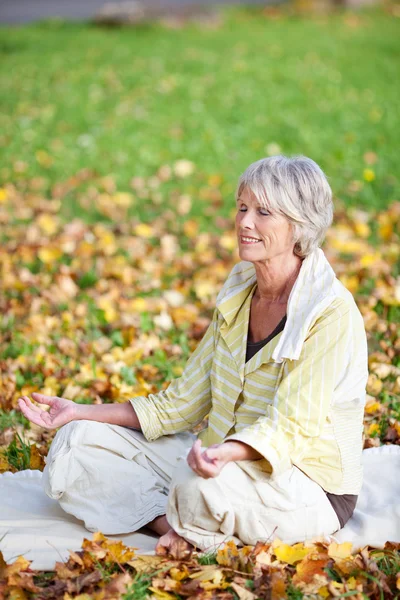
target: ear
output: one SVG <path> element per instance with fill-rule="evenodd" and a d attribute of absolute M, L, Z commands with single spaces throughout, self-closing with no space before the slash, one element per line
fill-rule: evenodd
<path fill-rule="evenodd" d="M 302 258 L 304 258 L 301 241 L 303 237 L 302 234 L 302 228 L 300 224 L 291 222 L 291 226 L 292 234 L 292 238 L 294 246 L 293 250 L 294 254 Z"/>

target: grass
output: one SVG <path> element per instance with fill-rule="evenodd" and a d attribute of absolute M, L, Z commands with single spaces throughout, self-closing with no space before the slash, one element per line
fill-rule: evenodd
<path fill-rule="evenodd" d="M 217 552 L 215 551 L 207 551 L 209 552 L 205 552 L 202 554 L 198 555 L 196 561 L 197 559 L 198 564 L 203 565 L 207 565 L 218 564 L 217 561 Z"/>
<path fill-rule="evenodd" d="M 125 594 L 122 595 L 122 600 L 146 600 L 149 596 L 149 588 L 152 582 L 152 577 L 150 574 L 142 573 L 137 573 L 131 585 Z"/>
<path fill-rule="evenodd" d="M 4 411 L 0 409 L 0 433 L 6 429 L 15 427 L 19 424 L 24 425 L 24 428 L 29 428 L 29 421 L 24 417 L 22 413 L 15 410 L 8 411 Z"/>
<path fill-rule="evenodd" d="M 23 189 L 33 177 L 46 195 L 57 182 L 64 181 L 84 168 L 92 169 L 101 177 L 112 175 L 119 190 L 128 191 L 132 177 L 154 175 L 161 165 L 171 165 L 178 159 L 187 159 L 195 163 L 195 173 L 185 178 L 158 182 L 158 205 L 141 199 L 132 211 L 148 223 L 165 209 L 165 198 L 186 193 L 193 199 L 192 213 L 208 223 L 204 205 L 212 187 L 218 187 L 217 206 L 227 216 L 238 175 L 250 163 L 268 153 L 309 154 L 328 172 L 335 194 L 349 204 L 383 208 L 399 195 L 396 146 L 400 121 L 397 76 L 400 35 L 399 20 L 376 8 L 356 15 L 340 13 L 320 17 L 298 16 L 289 10 L 272 19 L 256 9 L 225 12 L 220 26 L 210 28 L 192 25 L 175 30 L 159 25 L 134 28 L 106 29 L 83 23 L 49 22 L 0 29 L 1 66 L 0 71 L 0 182 L 13 181 Z M 74 189 L 64 198 L 61 210 L 66 217 L 81 216 L 95 220 L 104 219 L 93 206 L 81 207 Z M 89 272 L 78 281 L 82 289 L 95 284 L 97 274 Z M 366 152 L 376 154 L 377 162 L 371 166 L 363 159 Z M 372 181 L 363 180 L 365 167 L 373 170 Z"/>
<path fill-rule="evenodd" d="M 17 471 L 21 471 L 30 468 L 31 450 L 30 445 L 25 442 L 17 432 L 12 441 L 2 452 L 4 452 L 4 455 L 10 466 Z"/>

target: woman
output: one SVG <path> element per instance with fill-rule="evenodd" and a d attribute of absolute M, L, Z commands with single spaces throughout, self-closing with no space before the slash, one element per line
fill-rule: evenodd
<path fill-rule="evenodd" d="M 46 494 L 58 499 L 64 510 L 83 520 L 87 528 L 113 534 L 132 532 L 146 525 L 161 535 L 157 550 L 193 545 L 203 550 L 231 539 L 248 545 L 277 536 L 289 543 L 334 532 L 344 525 L 353 512 L 362 477 L 361 461 L 363 412 L 367 371 L 367 348 L 363 320 L 350 293 L 339 283 L 319 246 L 332 220 L 332 193 L 325 176 L 317 164 L 308 158 L 275 156 L 251 164 L 238 181 L 236 228 L 241 261 L 234 267 L 217 298 L 213 320 L 181 376 L 160 393 L 134 398 L 124 404 L 81 406 L 65 399 L 33 394 L 34 400 L 51 406 L 49 413 L 32 404 L 26 395 L 18 403 L 26 418 L 44 427 L 60 427 L 50 449 L 44 474 Z M 209 414 L 208 427 L 196 437 L 189 431 Z"/>

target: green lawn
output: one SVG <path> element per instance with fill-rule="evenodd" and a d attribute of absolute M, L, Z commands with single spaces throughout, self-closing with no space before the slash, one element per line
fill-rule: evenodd
<path fill-rule="evenodd" d="M 132 176 L 153 176 L 161 165 L 172 165 L 178 159 L 187 159 L 195 164 L 193 175 L 160 183 L 158 202 L 150 207 L 144 198 L 138 212 L 143 219 L 151 220 L 174 188 L 193 197 L 192 214 L 202 215 L 208 185 L 217 187 L 224 206 L 232 206 L 232 195 L 238 176 L 248 164 L 269 153 L 308 154 L 326 170 L 337 197 L 348 203 L 384 209 L 392 200 L 399 199 L 398 136 L 400 130 L 399 85 L 400 20 L 379 10 L 314 18 L 284 14 L 272 19 L 259 11 L 237 10 L 225 12 L 220 25 L 213 28 L 192 24 L 176 30 L 159 25 L 138 28 L 106 29 L 87 24 L 50 23 L 0 29 L 0 183 L 16 182 L 23 190 L 27 181 L 40 176 L 46 194 L 53 184 L 64 180 L 87 166 L 99 175 L 114 175 L 118 190 L 129 191 Z M 63 200 L 63 209 L 66 216 L 77 212 L 76 189 Z"/>

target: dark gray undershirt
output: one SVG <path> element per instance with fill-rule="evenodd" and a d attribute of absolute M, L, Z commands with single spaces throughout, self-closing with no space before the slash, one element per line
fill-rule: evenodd
<path fill-rule="evenodd" d="M 326 494 L 337 516 L 340 523 L 340 527 L 342 528 L 353 514 L 358 495 L 343 494 L 345 495 L 337 495 L 326 492 Z M 287 317 L 285 315 L 272 333 L 264 339 L 258 342 L 251 342 L 247 341 L 246 358 L 246 363 L 261 349 L 270 341 L 284 329 Z"/>

